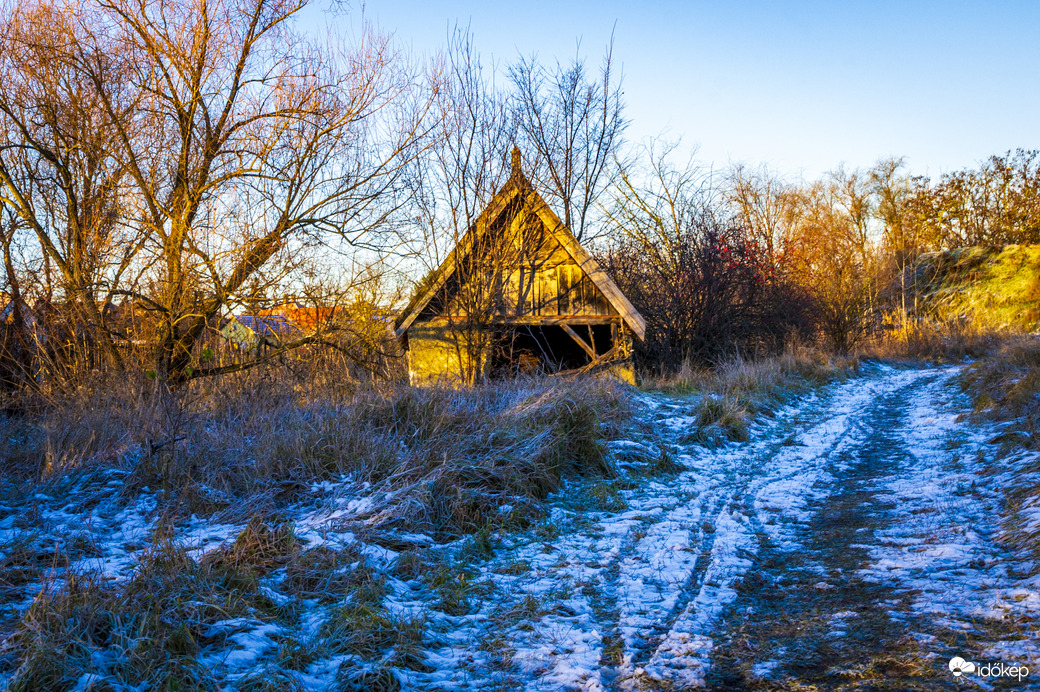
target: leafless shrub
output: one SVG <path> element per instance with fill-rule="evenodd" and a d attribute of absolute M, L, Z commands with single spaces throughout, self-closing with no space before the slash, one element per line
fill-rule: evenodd
<path fill-rule="evenodd" d="M 671 146 L 661 151 L 647 149 L 648 170 L 641 174 L 638 170 L 624 171 L 610 207 L 610 223 L 618 230 L 618 240 L 606 251 L 604 265 L 647 322 L 647 338 L 636 346 L 637 363 L 648 374 L 674 373 L 685 363 L 708 364 L 736 354 L 756 355 L 777 352 L 792 334 L 810 334 L 809 295 L 788 278 L 785 267 L 777 261 L 771 246 L 756 235 L 753 228 L 729 212 L 718 198 L 709 174 L 695 166 L 677 167 L 670 162 Z"/>

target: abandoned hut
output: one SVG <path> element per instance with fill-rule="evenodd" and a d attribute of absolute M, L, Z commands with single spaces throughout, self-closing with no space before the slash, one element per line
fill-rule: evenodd
<path fill-rule="evenodd" d="M 394 327 L 406 353 L 412 383 L 475 381 L 481 378 L 525 373 L 605 370 L 630 383 L 634 380 L 631 359 L 632 338 L 644 338 L 645 320 L 539 195 L 522 172 L 519 151 L 513 149 L 512 174 L 442 264 L 424 279 L 408 306 L 399 314 Z"/>

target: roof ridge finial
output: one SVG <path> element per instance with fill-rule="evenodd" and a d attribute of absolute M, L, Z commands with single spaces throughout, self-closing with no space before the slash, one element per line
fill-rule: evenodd
<path fill-rule="evenodd" d="M 511 154 L 511 173 L 514 178 L 522 174 L 521 165 L 521 153 L 519 147 L 514 144 Z"/>

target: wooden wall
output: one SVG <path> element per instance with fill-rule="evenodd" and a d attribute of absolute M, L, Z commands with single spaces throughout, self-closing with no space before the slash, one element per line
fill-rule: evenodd
<path fill-rule="evenodd" d="M 496 283 L 501 287 L 501 296 L 495 296 L 501 305 L 502 316 L 608 316 L 618 314 L 606 298 L 566 251 L 538 220 L 535 229 L 520 230 L 519 218 L 514 218 L 511 224 L 497 232 L 509 234 L 513 240 L 511 252 L 485 252 L 500 259 L 484 261 L 479 250 L 457 272 L 458 279 L 464 281 L 479 281 L 485 289 L 493 291 Z M 446 312 L 431 305 L 429 314 L 423 315 L 427 319 L 438 316 L 463 316 L 467 314 L 466 299 L 455 299 L 450 293 L 460 291 L 457 283 L 449 282 L 445 289 L 449 291 Z"/>

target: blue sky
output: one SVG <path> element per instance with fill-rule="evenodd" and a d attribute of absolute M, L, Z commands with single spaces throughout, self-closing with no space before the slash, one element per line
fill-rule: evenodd
<path fill-rule="evenodd" d="M 417 54 L 429 54 L 443 45 L 451 25 L 469 25 L 481 54 L 503 65 L 519 55 L 537 54 L 545 62 L 572 57 L 580 38 L 581 52 L 597 63 L 613 29 L 615 58 L 623 69 L 631 141 L 664 133 L 698 149 L 698 159 L 722 167 L 731 162 L 765 163 L 788 175 L 816 176 L 844 162 L 848 168 L 865 167 L 882 157 L 904 155 L 912 172 L 931 175 L 971 166 L 992 154 L 1019 147 L 1040 149 L 1040 1 L 1026 2 L 887 2 L 742 2 L 736 1 L 644 2 L 529 0 L 522 2 L 373 0 L 350 5 L 348 17 L 363 16 Z"/>

